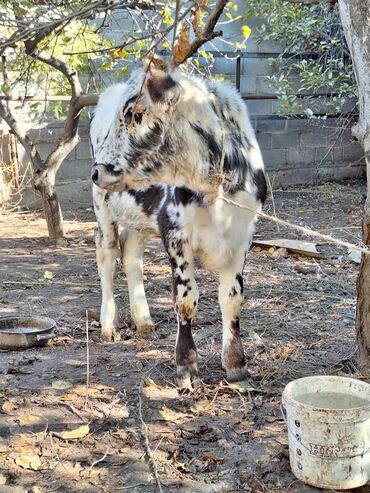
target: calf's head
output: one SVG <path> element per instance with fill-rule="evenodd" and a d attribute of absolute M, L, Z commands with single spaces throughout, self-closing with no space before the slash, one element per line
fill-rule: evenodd
<path fill-rule="evenodd" d="M 94 164 L 91 175 L 93 182 L 100 187 L 114 191 L 121 191 L 131 188 L 145 187 L 156 181 L 161 168 L 174 153 L 174 130 L 176 109 L 183 94 L 183 88 L 177 79 L 181 78 L 181 74 L 174 72 L 170 73 L 162 60 L 153 60 L 150 64 L 133 74 L 126 82 L 112 87 L 100 96 L 91 125 L 90 133 L 94 159 Z"/>

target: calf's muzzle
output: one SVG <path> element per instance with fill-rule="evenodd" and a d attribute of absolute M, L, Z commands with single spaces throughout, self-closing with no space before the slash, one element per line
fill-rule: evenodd
<path fill-rule="evenodd" d="M 97 164 L 97 163 L 93 165 L 91 173 L 91 178 L 95 185 L 99 186 L 99 187 L 112 190 L 113 189 L 118 188 L 121 182 L 122 173 L 115 170 L 113 164 Z"/>

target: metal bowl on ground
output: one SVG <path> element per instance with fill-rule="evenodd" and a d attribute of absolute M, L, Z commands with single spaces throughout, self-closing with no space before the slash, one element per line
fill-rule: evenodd
<path fill-rule="evenodd" d="M 5 316 L 0 318 L 0 349 L 12 349 L 19 350 L 26 349 L 37 346 L 42 346 L 55 336 L 54 331 L 56 324 L 54 320 L 48 317 L 34 316 Z"/>

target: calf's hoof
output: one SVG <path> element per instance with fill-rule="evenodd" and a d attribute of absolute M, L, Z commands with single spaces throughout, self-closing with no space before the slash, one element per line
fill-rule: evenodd
<path fill-rule="evenodd" d="M 247 382 L 248 378 L 250 378 L 250 375 L 247 369 L 244 366 L 242 367 L 227 369 L 226 368 L 227 381 L 230 383 L 243 383 Z"/>
<path fill-rule="evenodd" d="M 147 339 L 151 338 L 155 330 L 155 325 L 152 323 L 145 323 L 147 324 L 136 325 L 136 327 L 137 335 L 142 338 Z"/>
<path fill-rule="evenodd" d="M 100 337 L 103 342 L 111 342 L 116 340 L 116 334 L 115 330 L 111 328 L 112 329 L 102 329 L 101 332 Z"/>
<path fill-rule="evenodd" d="M 186 389 L 191 391 L 199 385 L 198 370 L 197 364 L 195 363 L 186 366 L 182 365 L 177 365 L 177 386 L 181 389 Z"/>

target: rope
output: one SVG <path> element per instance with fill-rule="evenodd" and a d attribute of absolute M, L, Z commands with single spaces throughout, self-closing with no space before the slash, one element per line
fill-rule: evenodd
<path fill-rule="evenodd" d="M 370 255 L 370 251 L 369 247 L 363 246 L 359 246 L 333 237 L 329 235 L 323 234 L 306 227 L 300 226 L 262 212 L 257 211 L 247 206 L 234 201 L 226 197 L 222 193 L 220 197 L 223 201 L 229 204 L 240 208 L 245 209 L 256 214 L 264 219 L 272 221 L 278 224 L 298 231 L 302 233 L 307 236 L 310 236 L 318 238 L 328 243 L 334 244 L 338 246 L 344 247 L 350 250 L 356 250 L 361 252 L 366 255 Z"/>

